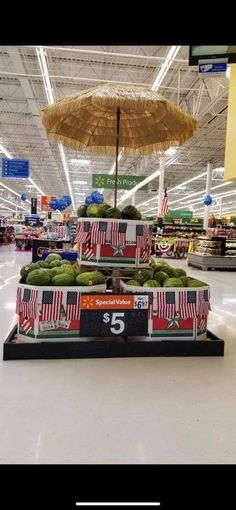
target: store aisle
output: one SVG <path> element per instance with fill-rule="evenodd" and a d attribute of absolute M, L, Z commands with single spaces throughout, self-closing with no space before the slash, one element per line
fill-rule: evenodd
<path fill-rule="evenodd" d="M 198 276 L 211 285 L 212 309 L 209 324 L 211 330 L 226 340 L 226 353 L 224 358 L 155 358 L 23 361 L 0 362 L 0 463 L 236 463 L 236 438 L 235 434 L 236 418 L 236 323 L 236 273 L 214 272 L 203 272 L 188 268 L 188 273 Z M 15 253 L 13 246 L 0 247 L 0 304 L 2 341 L 13 323 L 14 315 L 16 284 L 20 266 L 30 260 L 30 254 Z M 170 261 L 174 265 L 186 268 L 186 261 Z"/>

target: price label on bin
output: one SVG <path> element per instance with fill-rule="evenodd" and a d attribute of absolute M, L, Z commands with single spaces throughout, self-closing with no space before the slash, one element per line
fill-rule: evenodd
<path fill-rule="evenodd" d="M 114 295 L 94 294 L 82 294 L 80 301 L 80 336 L 121 336 L 144 336 L 148 334 L 148 311 L 149 299 L 148 295 L 142 294 L 135 295 L 121 294 Z"/>

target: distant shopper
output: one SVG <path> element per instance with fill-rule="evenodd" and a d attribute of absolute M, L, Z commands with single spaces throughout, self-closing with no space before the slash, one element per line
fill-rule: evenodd
<path fill-rule="evenodd" d="M 214 216 L 215 215 L 211 215 L 209 219 L 209 227 L 212 228 L 216 228 L 217 224 L 216 226 L 216 220 Z"/>

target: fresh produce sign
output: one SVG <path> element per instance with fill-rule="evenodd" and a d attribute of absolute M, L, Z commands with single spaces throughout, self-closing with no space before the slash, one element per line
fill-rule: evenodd
<path fill-rule="evenodd" d="M 96 188 L 115 189 L 115 176 L 108 174 L 92 174 L 92 187 Z M 118 177 L 118 189 L 130 190 L 131 189 L 144 180 L 147 177 L 145 176 L 120 175 Z M 146 184 L 138 191 L 148 191 L 148 185 Z"/>
<path fill-rule="evenodd" d="M 84 337 L 89 336 L 146 336 L 148 333 L 148 313 L 149 299 L 148 295 L 142 294 L 133 295 L 115 294 L 106 295 L 102 294 L 84 294 L 81 296 L 80 307 L 81 312 L 80 319 L 81 321 L 80 336 Z"/>

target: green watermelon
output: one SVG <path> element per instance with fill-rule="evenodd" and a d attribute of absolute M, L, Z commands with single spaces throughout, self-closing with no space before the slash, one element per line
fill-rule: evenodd
<path fill-rule="evenodd" d="M 66 265 L 64 264 L 71 265 L 71 262 L 70 261 L 66 259 L 62 259 L 61 261 L 61 265 Z"/>
<path fill-rule="evenodd" d="M 75 285 L 75 280 L 74 275 L 70 274 L 60 273 L 62 274 L 55 275 L 52 279 L 52 285 L 55 286 L 70 286 Z"/>
<path fill-rule="evenodd" d="M 109 207 L 111 208 L 105 210 L 105 214 L 104 214 L 106 218 L 108 218 L 121 219 L 122 218 L 121 211 L 117 208 L 113 207 Z"/>
<path fill-rule="evenodd" d="M 144 282 L 143 287 L 160 287 L 161 285 L 159 281 L 158 283 L 158 281 L 154 279 L 155 280 L 148 280 Z"/>
<path fill-rule="evenodd" d="M 169 278 L 167 274 L 163 271 L 158 271 L 158 272 L 154 274 L 154 279 L 160 283 L 162 286 L 166 279 L 167 280 Z"/>
<path fill-rule="evenodd" d="M 21 278 L 26 279 L 26 278 L 30 272 L 34 270 L 35 269 L 37 269 L 37 267 L 35 267 L 35 263 L 32 263 L 25 265 L 21 268 L 20 273 Z"/>
<path fill-rule="evenodd" d="M 105 210 L 107 210 L 111 208 L 111 207 L 108 203 L 104 202 L 101 204 L 101 207 Z"/>
<path fill-rule="evenodd" d="M 182 276 L 186 276 L 186 271 L 181 268 L 175 268 L 176 276 L 178 277 Z"/>
<path fill-rule="evenodd" d="M 51 277 L 56 276 L 54 275 L 62 274 L 63 272 L 63 267 L 61 266 L 57 267 L 54 267 L 49 269 Z"/>
<path fill-rule="evenodd" d="M 66 264 L 64 264 L 60 266 L 60 269 L 62 269 L 62 273 L 70 274 L 75 275 L 75 271 L 76 271 L 74 266 Z"/>
<path fill-rule="evenodd" d="M 126 285 L 135 286 L 139 287 L 140 286 L 139 282 L 135 281 L 137 280 L 132 279 L 130 280 L 126 282 L 125 281 Z"/>
<path fill-rule="evenodd" d="M 184 288 L 185 287 L 188 287 L 188 277 L 186 276 L 181 276 L 179 277 L 183 283 Z"/>
<path fill-rule="evenodd" d="M 121 213 L 122 214 L 122 218 L 125 219 L 141 220 L 141 214 L 139 210 L 138 212 L 138 209 L 132 205 L 129 205 L 124 208 L 123 209 Z"/>
<path fill-rule="evenodd" d="M 153 271 L 149 269 L 140 269 L 134 273 L 134 279 L 139 282 L 140 285 L 143 285 L 144 282 L 148 280 L 151 280 L 153 276 Z"/>
<path fill-rule="evenodd" d="M 54 253 L 50 253 L 46 258 L 45 260 L 47 264 L 49 264 L 53 261 L 57 260 L 61 260 L 63 258 L 59 255 L 61 254 Z"/>
<path fill-rule="evenodd" d="M 86 217 L 87 215 L 87 210 L 88 206 L 86 205 L 81 205 L 77 210 L 77 216 L 80 217 Z"/>
<path fill-rule="evenodd" d="M 26 283 L 29 285 L 46 286 L 50 285 L 51 281 L 51 276 L 50 271 L 43 269 L 38 269 L 31 271 L 28 275 L 26 279 Z"/>
<path fill-rule="evenodd" d="M 88 206 L 86 214 L 87 214 L 87 217 L 101 218 L 103 217 L 105 212 L 103 208 L 99 205 L 95 204 L 92 204 Z"/>
<path fill-rule="evenodd" d="M 176 278 L 172 277 L 174 278 L 168 278 L 168 279 L 164 281 L 163 286 L 164 287 L 183 287 L 183 283 L 181 279 L 180 278 Z"/>
<path fill-rule="evenodd" d="M 48 263 L 46 261 L 42 260 L 38 261 L 35 264 L 35 269 L 44 268 L 48 268 Z"/>
<path fill-rule="evenodd" d="M 80 274 L 76 277 L 76 285 L 83 286 L 88 286 L 97 285 L 105 283 L 105 278 L 103 274 L 99 271 L 93 271 L 89 272 L 85 272 Z"/>
<path fill-rule="evenodd" d="M 49 268 L 57 267 L 61 266 L 61 260 L 52 260 L 49 264 Z"/>
<path fill-rule="evenodd" d="M 170 278 L 173 278 L 177 276 L 174 268 L 173 268 L 169 266 L 165 265 L 163 269 L 164 269 L 164 272 L 166 272 Z"/>
<path fill-rule="evenodd" d="M 164 266 L 163 264 L 158 262 L 158 263 L 155 264 L 154 269 L 154 274 L 155 274 L 160 271 L 163 271 L 164 270 Z"/>
<path fill-rule="evenodd" d="M 200 287 L 206 286 L 208 285 L 204 282 L 200 281 L 196 279 L 189 279 L 188 283 L 188 287 L 197 287 L 195 288 Z"/>

